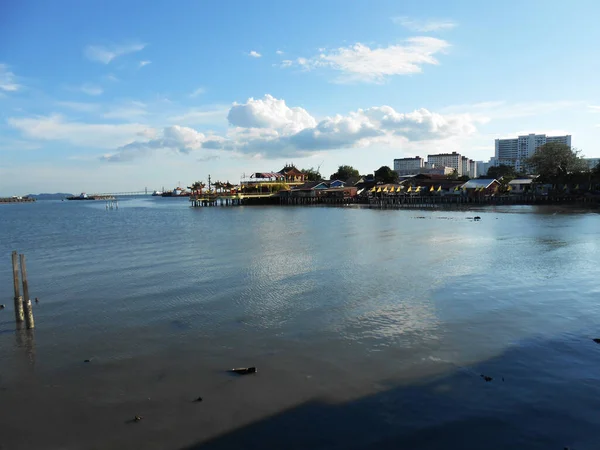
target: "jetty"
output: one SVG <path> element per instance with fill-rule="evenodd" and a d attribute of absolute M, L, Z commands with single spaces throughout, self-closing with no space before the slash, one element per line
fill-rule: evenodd
<path fill-rule="evenodd" d="M 35 198 L 30 197 L 26 197 L 14 196 L 12 197 L 3 197 L 5 198 L 0 197 L 0 204 L 9 203 L 31 203 L 36 201 Z"/>

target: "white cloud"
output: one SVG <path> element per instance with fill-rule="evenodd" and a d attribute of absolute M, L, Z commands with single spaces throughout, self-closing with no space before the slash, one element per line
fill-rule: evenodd
<path fill-rule="evenodd" d="M 398 17 L 393 17 L 392 21 L 412 31 L 421 32 L 427 32 L 447 30 L 455 28 L 457 25 L 454 21 L 448 20 L 433 19 L 427 20 L 417 20 L 404 16 L 400 16 Z"/>
<path fill-rule="evenodd" d="M 256 58 L 260 58 L 262 55 L 256 51 L 253 50 L 249 52 L 249 56 Z"/>
<path fill-rule="evenodd" d="M 16 82 L 16 78 L 13 72 L 9 71 L 8 66 L 5 64 L 0 63 L 0 91 L 13 92 L 18 90 L 22 87 Z"/>
<path fill-rule="evenodd" d="M 571 100 L 558 100 L 554 101 L 536 101 L 512 103 L 504 101 L 488 101 L 471 104 L 466 104 L 454 105 L 443 108 L 442 113 L 454 113 L 459 112 L 468 113 L 476 117 L 497 120 L 502 120 L 536 116 L 553 113 L 559 111 L 571 109 L 579 109 L 587 104 L 583 101 Z"/>
<path fill-rule="evenodd" d="M 179 114 L 173 115 L 167 117 L 168 122 L 186 125 L 200 125 L 219 124 L 226 125 L 226 118 L 228 111 L 228 107 L 224 105 L 214 105 L 209 109 L 200 109 L 194 108 Z"/>
<path fill-rule="evenodd" d="M 75 111 L 82 112 L 94 112 L 100 110 L 100 104 L 81 102 L 76 102 L 64 101 L 57 103 L 58 105 Z"/>
<path fill-rule="evenodd" d="M 205 93 L 206 92 L 205 88 L 201 87 L 200 87 L 196 89 L 190 94 L 190 98 L 191 96 L 193 98 Z"/>
<path fill-rule="evenodd" d="M 334 81 L 343 83 L 354 82 L 369 82 L 382 83 L 388 76 L 413 74 L 422 72 L 422 66 L 426 64 L 435 65 L 440 64 L 433 55 L 443 52 L 451 45 L 447 42 L 440 39 L 429 37 L 412 37 L 400 44 L 372 49 L 366 45 L 359 43 L 349 46 L 322 52 L 317 56 L 310 58 L 297 58 L 296 64 L 307 71 L 322 68 L 328 68 L 342 73 Z"/>
<path fill-rule="evenodd" d="M 284 53 L 284 52 L 280 50 L 276 50 L 275 54 L 276 53 L 278 55 L 283 55 Z"/>
<path fill-rule="evenodd" d="M 128 160 L 161 148 L 181 153 L 197 151 L 203 155 L 207 152 L 230 152 L 258 157 L 276 158 L 294 156 L 306 156 L 327 150 L 331 150 L 415 142 L 437 142 L 442 146 L 447 140 L 468 136 L 476 131 L 476 126 L 481 120 L 468 114 L 441 114 L 422 109 L 407 113 L 399 113 L 389 106 L 374 107 L 351 112 L 345 115 L 337 115 L 318 121 L 303 108 L 287 106 L 284 100 L 266 94 L 262 99 L 251 98 L 245 103 L 232 105 L 227 116 L 230 127 L 224 135 L 201 133 L 193 129 L 179 126 L 165 128 L 161 136 L 150 140 L 138 140 L 118 149 L 116 153 L 105 156 L 106 160 Z"/>
<path fill-rule="evenodd" d="M 140 51 L 145 48 L 146 44 L 142 43 L 135 43 L 129 44 L 107 46 L 95 46 L 91 45 L 86 47 L 83 54 L 90 60 L 107 64 L 116 58 L 123 55 Z"/>
<path fill-rule="evenodd" d="M 589 112 L 596 113 L 600 113 L 600 106 L 594 105 L 588 105 Z"/>
<path fill-rule="evenodd" d="M 284 100 L 277 99 L 272 96 L 267 94 L 263 99 L 256 99 L 250 98 L 245 104 L 240 104 L 234 103 L 229 112 L 227 117 L 230 124 L 237 127 L 248 128 L 269 128 L 279 130 L 286 132 L 296 132 L 309 127 L 314 127 L 316 123 L 315 119 L 303 108 L 295 107 L 291 108 L 287 106 Z"/>
<path fill-rule="evenodd" d="M 116 152 L 105 155 L 101 158 L 107 161 L 128 161 L 148 154 L 156 150 L 170 150 L 179 153 L 189 153 L 194 150 L 199 150 L 206 139 L 205 135 L 191 128 L 176 125 L 163 128 L 161 135 L 144 142 L 140 141 L 136 141 L 125 145 L 118 148 Z"/>
<path fill-rule="evenodd" d="M 88 95 L 93 96 L 98 96 L 102 94 L 103 90 L 100 86 L 92 84 L 86 83 L 76 89 Z"/>
<path fill-rule="evenodd" d="M 103 114 L 103 117 L 109 119 L 118 119 L 131 121 L 134 120 L 138 120 L 149 114 L 144 103 L 138 102 L 130 102 L 121 105 L 115 106 L 110 109 Z"/>
<path fill-rule="evenodd" d="M 105 76 L 106 79 L 112 82 L 117 82 L 120 80 L 113 74 L 109 74 Z"/>
<path fill-rule="evenodd" d="M 145 66 L 151 64 L 151 61 L 147 60 L 143 60 L 139 62 L 139 66 L 140 68 Z"/>
<path fill-rule="evenodd" d="M 2 139 L 0 142 L 0 151 L 14 151 L 35 150 L 41 148 L 41 144 L 38 142 L 33 142 L 25 140 L 17 139 Z"/>
<path fill-rule="evenodd" d="M 286 68 L 291 66 L 293 65 L 293 61 L 291 60 L 283 60 L 280 65 L 282 68 Z"/>
<path fill-rule="evenodd" d="M 40 140 L 53 141 L 64 141 L 76 146 L 102 148 L 114 148 L 125 144 L 141 137 L 147 137 L 152 134 L 146 125 L 138 124 L 91 124 L 79 122 L 68 122 L 62 115 L 54 114 L 53 115 L 28 118 L 8 118 L 8 124 L 12 127 L 19 130 L 27 137 Z"/>

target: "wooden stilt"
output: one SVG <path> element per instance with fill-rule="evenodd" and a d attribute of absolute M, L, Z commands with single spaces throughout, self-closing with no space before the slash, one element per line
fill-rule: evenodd
<path fill-rule="evenodd" d="M 23 307 L 25 318 L 26 325 L 27 329 L 33 329 L 35 325 L 34 324 L 34 320 L 31 301 L 29 297 L 28 284 L 26 267 L 25 256 L 24 254 L 20 254 L 20 262 L 22 278 L 23 288 Z"/>
<path fill-rule="evenodd" d="M 18 259 L 17 252 L 13 250 L 12 255 L 13 278 L 14 290 L 14 296 L 15 316 L 16 323 L 20 323 L 24 322 L 23 298 L 20 295 L 19 275 L 18 270 Z"/>

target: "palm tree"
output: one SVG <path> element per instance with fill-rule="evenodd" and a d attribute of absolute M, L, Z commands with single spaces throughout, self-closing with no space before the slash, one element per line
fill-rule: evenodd
<path fill-rule="evenodd" d="M 188 190 L 189 189 L 194 193 L 198 193 L 202 191 L 205 187 L 205 184 L 199 181 L 195 181 L 191 186 L 188 186 Z"/>

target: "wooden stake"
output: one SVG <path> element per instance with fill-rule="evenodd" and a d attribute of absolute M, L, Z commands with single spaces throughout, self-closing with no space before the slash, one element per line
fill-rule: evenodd
<path fill-rule="evenodd" d="M 15 318 L 17 323 L 22 323 L 24 320 L 23 299 L 20 295 L 19 274 L 18 269 L 18 261 L 17 252 L 13 250 L 12 255 L 13 278 L 14 290 L 14 298 L 15 314 Z"/>
<path fill-rule="evenodd" d="M 25 255 L 20 254 L 20 262 L 22 278 L 23 288 L 23 307 L 27 329 L 34 329 L 34 320 L 31 301 L 29 297 L 28 284 L 26 266 L 25 259 Z"/>

